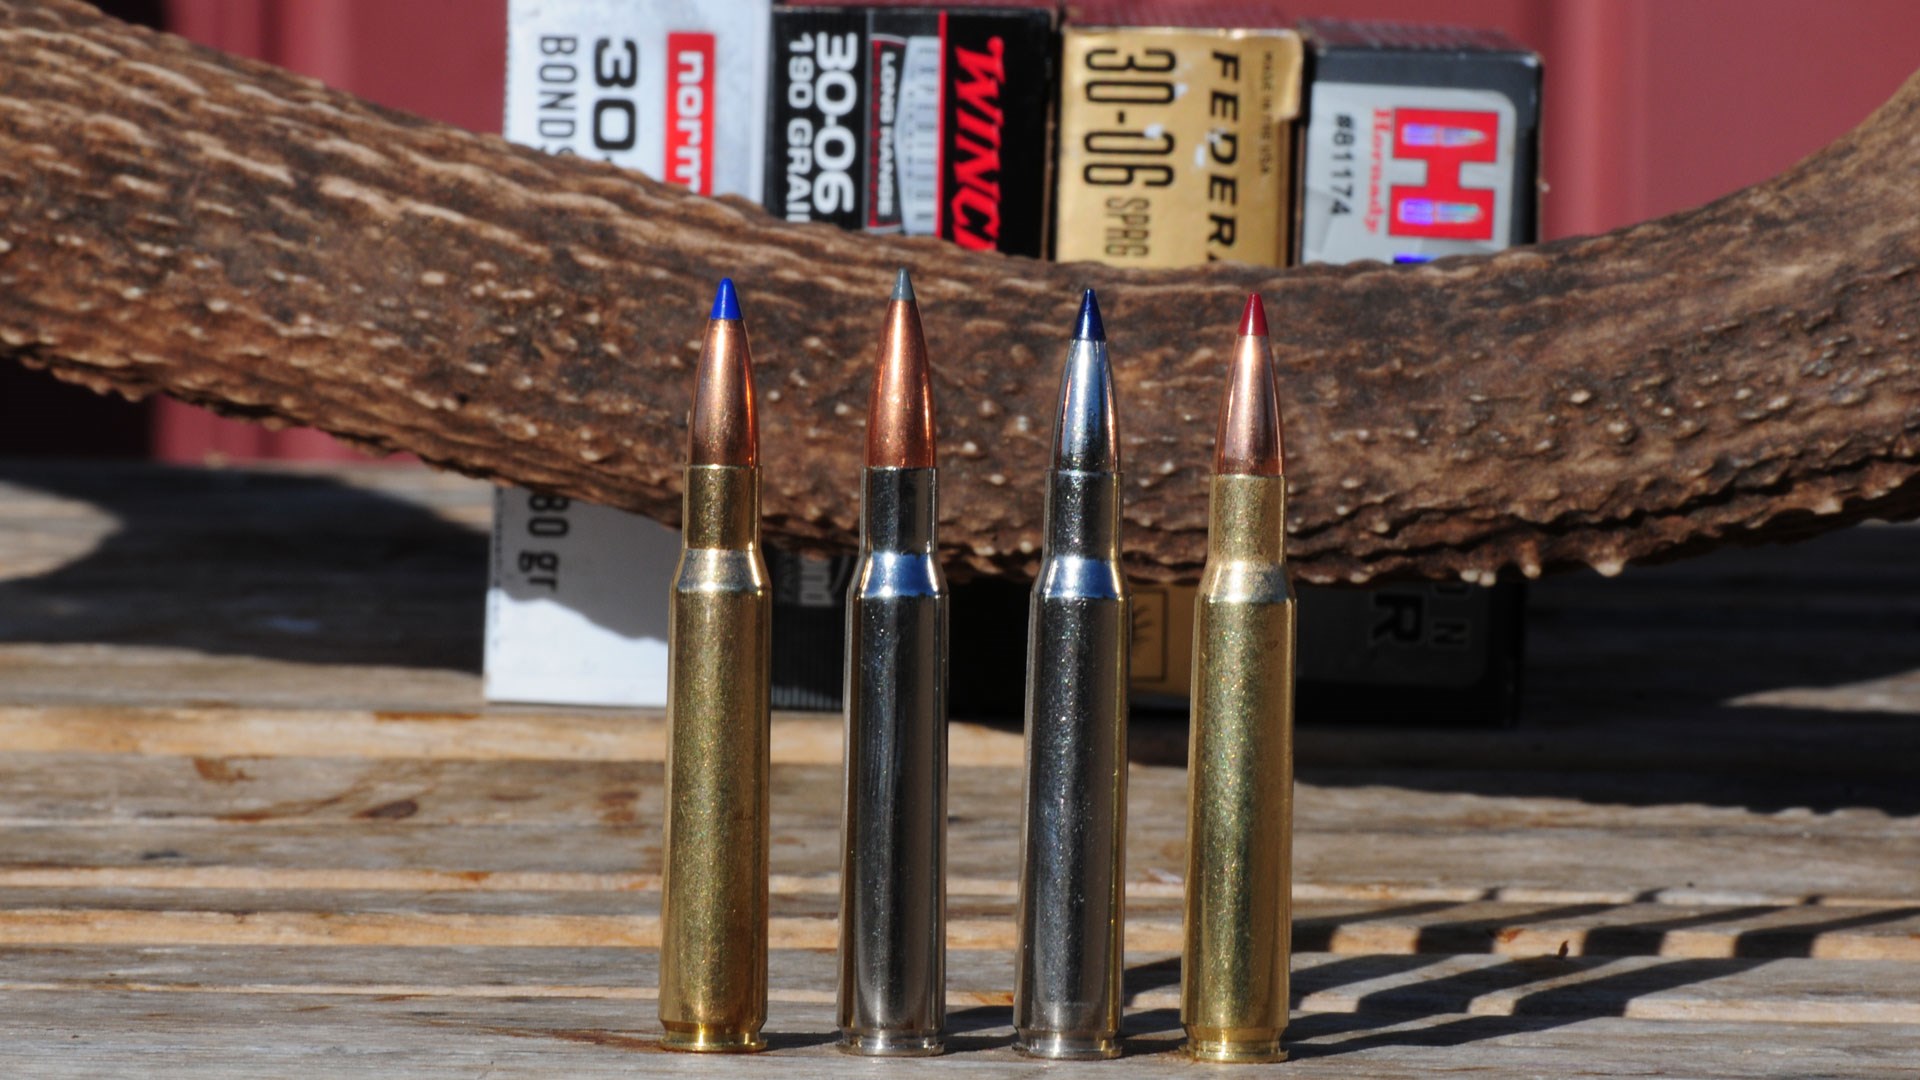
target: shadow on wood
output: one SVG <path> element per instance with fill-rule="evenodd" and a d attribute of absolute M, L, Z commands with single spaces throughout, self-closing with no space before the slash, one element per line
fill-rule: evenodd
<path fill-rule="evenodd" d="M 291 472 L 158 467 L 116 468 L 0 463 L 0 484 L 79 501 L 112 518 L 113 529 L 97 541 L 77 515 L 66 512 L 40 526 L 44 541 L 89 551 L 45 573 L 0 579 L 0 642 L 144 645 L 317 664 L 358 664 L 480 672 L 487 543 L 485 533 L 435 514 L 433 507 L 327 476 Z"/>
<path fill-rule="evenodd" d="M 1476 1001 L 1490 995 L 1508 996 L 1534 982 L 1556 979 L 1579 970 L 1577 961 L 1544 958 L 1514 960 L 1500 965 L 1407 984 L 1366 995 L 1352 1014 L 1320 1013 L 1305 1015 L 1290 1028 L 1292 1053 L 1299 1058 L 1331 1056 L 1391 1046 L 1447 1047 L 1524 1032 L 1535 1032 L 1599 1017 L 1625 1017 L 1635 999 L 1761 967 L 1765 960 L 1672 960 L 1514 996 L 1508 1015 L 1477 1015 L 1409 1031 L 1385 1030 L 1415 1019 L 1472 1012 Z M 1381 957 L 1352 960 L 1355 966 L 1369 965 Z"/>

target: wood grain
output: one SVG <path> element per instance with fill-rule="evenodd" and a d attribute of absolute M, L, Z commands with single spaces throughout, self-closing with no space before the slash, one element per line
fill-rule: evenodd
<path fill-rule="evenodd" d="M 1128 467 L 1127 552 L 1137 575 L 1193 579 L 1202 559 L 1205 470 L 1232 319 L 1248 289 L 1266 293 L 1280 355 L 1292 475 L 1288 547 L 1304 579 L 1359 583 L 1385 575 L 1475 579 L 1671 557 L 1726 544 L 1792 539 L 1861 520 L 1920 513 L 1920 231 L 1920 83 L 1911 83 L 1860 129 L 1776 179 L 1697 210 L 1607 235 L 1428 265 L 1130 272 L 969 254 L 928 241 L 869 238 L 780 223 L 737 200 L 706 201 L 599 165 L 554 158 L 374 107 L 305 79 L 117 24 L 76 0 L 0 2 L 0 352 L 63 378 L 135 396 L 159 391 L 261 422 L 314 425 L 380 450 L 410 450 L 438 464 L 676 519 L 690 375 L 706 296 L 722 273 L 740 280 L 761 370 L 768 535 L 797 546 L 847 547 L 872 342 L 893 268 L 912 264 L 937 367 L 945 554 L 956 570 L 1031 573 L 1040 532 L 1039 480 L 1062 340 L 1084 283 L 1101 288 L 1112 334 Z"/>
<path fill-rule="evenodd" d="M 728 1075 L 845 1076 L 849 1063 L 821 1033 L 832 1018 L 830 1003 L 778 1003 L 769 1022 L 772 1050 L 766 1057 L 713 1063 L 658 1053 L 645 1000 L 539 997 L 462 999 L 401 994 L 359 996 L 201 992 L 147 993 L 103 987 L 79 1006 L 66 988 L 10 992 L 9 1039 L 0 1049 L 0 1065 L 54 1080 L 114 1075 L 228 1079 L 280 1075 L 532 1078 L 563 1074 L 585 1080 L 686 1075 L 724 1064 Z M 1421 1011 L 1305 1014 L 1297 1019 L 1291 1076 L 1416 1080 L 1443 1071 L 1469 1077 L 1627 1075 L 1734 1080 L 1818 1076 L 1888 1078 L 1911 1076 L 1911 1054 L 1920 1026 L 1894 1023 L 1739 1023 L 1699 1016 L 1657 1022 L 1615 1015 L 1626 984 L 1595 985 L 1584 1009 L 1511 1016 Z M 1040 1068 L 1007 1050 L 1010 1033 L 991 1007 L 977 1007 L 949 1057 L 891 1064 L 888 1076 L 926 1077 L 954 1073 L 986 1078 L 1036 1075 Z M 1157 1009 L 1130 1015 L 1127 1032 L 1133 1052 L 1118 1063 L 1048 1065 L 1045 1075 L 1079 1080 L 1191 1070 L 1173 1052 L 1179 1038 L 1170 1013 Z M 1572 994 L 1555 990 L 1543 1004 L 1568 1002 Z"/>
<path fill-rule="evenodd" d="M 100 868 L 85 877 L 126 883 L 82 888 L 0 888 L 0 945 L 89 945 L 376 946 L 392 948 L 659 948 L 659 888 L 619 888 L 611 875 L 600 875 L 604 889 L 562 891 L 354 889 L 351 870 L 289 888 L 303 877 L 299 871 L 253 872 L 265 889 L 179 887 L 201 875 L 179 872 L 157 879 L 119 868 Z M 1920 906 L 1856 903 L 1739 906 L 1660 903 L 1574 903 L 1331 901 L 1295 898 L 1295 952 L 1351 955 L 1656 956 L 1674 958 L 1864 960 L 1920 962 Z M 837 941 L 837 890 L 810 887 L 793 893 L 786 886 L 838 883 L 788 879 L 774 882 L 770 943 L 774 949 L 834 949 Z M 1012 896 L 972 894 L 959 881 L 949 890 L 949 950 L 1010 953 L 1016 947 Z M 1129 891 L 1126 947 L 1129 955 L 1180 951 L 1181 897 L 1136 887 Z M 212 867 L 212 878 L 247 868 Z"/>
<path fill-rule="evenodd" d="M 677 1077 L 715 1065 L 656 1052 L 662 719 L 657 712 L 486 708 L 460 642 L 477 634 L 485 487 L 412 469 L 234 472 L 0 466 L 0 1075 L 41 1077 Z M 1856 529 L 1794 548 L 1731 552 L 1610 582 L 1566 578 L 1535 587 L 1528 719 L 1519 731 L 1361 731 L 1331 716 L 1299 731 L 1291 1076 L 1909 1077 L 1920 1027 L 1920 803 L 1907 765 L 1920 750 L 1920 694 L 1907 632 L 1920 610 L 1914 527 Z M 846 1073 L 831 1043 L 839 798 L 838 717 L 781 712 L 774 724 L 772 1054 L 724 1068 L 806 1078 Z M 953 1055 L 888 1071 L 1033 1076 L 1009 1048 L 1020 743 L 1011 724 L 952 724 L 949 912 Z M 1128 863 L 1127 1058 L 1049 1076 L 1161 1075 L 1176 1068 L 1184 717 L 1141 718 L 1134 723 Z"/>
<path fill-rule="evenodd" d="M 1624 1015 L 1645 1021 L 1712 1020 L 1734 1023 L 1905 1025 L 1920 1023 L 1920 968 L 1904 965 L 1801 961 L 1679 961 L 1654 958 L 1345 957 L 1308 953 L 1296 958 L 1296 1009 L 1313 1014 L 1423 1015 L 1433 1012 L 1488 1016 L 1562 1016 Z M 469 1000 L 650 1002 L 654 958 L 643 951 L 614 947 L 502 949 L 482 960 L 458 946 L 397 952 L 343 940 L 335 945 L 216 946 L 171 965 L 163 951 L 108 944 L 42 951 L 0 946 L 0 956 L 13 961 L 0 993 L 91 988 L 145 994 L 216 993 L 274 998 L 308 996 L 422 999 L 442 1007 Z M 998 1011 L 1010 994 L 1011 962 L 991 952 L 952 953 L 949 1001 L 960 1010 Z M 771 999 L 784 1005 L 831 1005 L 834 958 L 828 949 L 780 954 Z M 1177 953 L 1141 952 L 1127 982 L 1127 1005 L 1136 1015 L 1178 1008 Z M 1851 991 L 1834 994 L 1825 971 L 1855 977 Z M 648 1007 L 628 1005 L 634 1027 L 650 1028 Z M 54 958 L 79 958 L 80 964 L 55 965 Z M 121 962 L 102 972 L 106 958 Z"/>

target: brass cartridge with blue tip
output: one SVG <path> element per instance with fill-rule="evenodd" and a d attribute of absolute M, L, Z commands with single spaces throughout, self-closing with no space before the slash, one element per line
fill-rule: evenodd
<path fill-rule="evenodd" d="M 681 556 L 669 603 L 669 688 L 661 924 L 659 1014 L 668 1050 L 738 1052 L 762 1049 L 768 997 L 769 836 L 771 593 L 759 540 L 760 488 L 757 424 L 748 341 L 733 283 L 723 278 L 716 293 L 696 376 L 684 494 Z"/>
<path fill-rule="evenodd" d="M 1042 559 L 1031 599 L 1025 721 L 1025 783 L 1014 1005 L 1015 1049 L 1033 1057 L 1098 1060 L 1120 1052 L 1129 653 L 1129 593 L 1120 562 L 1121 471 L 1111 366 L 1097 298 L 1087 289 L 1063 371 L 1048 479 Z"/>

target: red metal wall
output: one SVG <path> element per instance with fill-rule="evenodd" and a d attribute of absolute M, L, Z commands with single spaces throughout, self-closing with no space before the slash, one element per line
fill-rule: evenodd
<path fill-rule="evenodd" d="M 1469 0 L 1301 0 L 1293 8 L 1303 14 L 1448 22 L 1496 27 L 1541 52 L 1546 64 L 1543 174 L 1551 189 L 1542 202 L 1546 238 L 1593 233 L 1695 206 L 1773 175 L 1855 126 L 1920 67 L 1920 4 L 1910 0 Z"/>
<path fill-rule="evenodd" d="M 388 106 L 481 131 L 499 131 L 505 62 L 506 0 L 169 0 L 170 29 L 189 38 L 233 53 L 269 61 Z M 359 452 L 309 428 L 271 431 L 256 425 L 222 419 L 194 406 L 162 399 L 153 418 L 153 456 L 171 461 L 278 459 L 361 459 Z"/>
<path fill-rule="evenodd" d="M 1543 53 L 1546 65 L 1544 229 L 1548 238 L 1594 232 L 1695 205 L 1774 174 L 1859 122 L 1920 65 L 1920 5 L 1910 0 L 1458 0 L 1295 0 L 1294 15 L 1405 19 L 1498 27 Z M 386 104 L 480 130 L 497 131 L 504 64 L 504 0 L 168 0 L 173 29 L 199 41 L 287 66 Z M 192 408 L 163 402 L 156 417 L 155 454 L 171 460 L 352 455 L 316 432 L 279 432 L 220 421 Z"/>

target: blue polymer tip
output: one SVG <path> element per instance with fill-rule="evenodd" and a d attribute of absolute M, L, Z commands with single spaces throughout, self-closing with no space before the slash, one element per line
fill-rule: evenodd
<path fill-rule="evenodd" d="M 1104 327 L 1094 290 L 1090 288 L 1085 290 L 1074 337 L 1078 340 L 1105 341 Z"/>
<path fill-rule="evenodd" d="M 741 313 L 735 289 L 730 278 L 722 278 L 719 284 L 709 319 L 722 320 L 741 320 Z"/>

